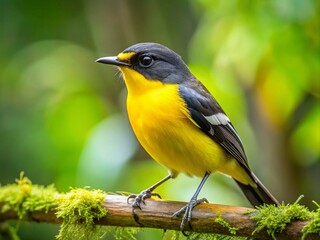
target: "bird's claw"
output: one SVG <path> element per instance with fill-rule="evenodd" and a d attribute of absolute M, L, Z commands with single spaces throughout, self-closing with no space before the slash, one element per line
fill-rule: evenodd
<path fill-rule="evenodd" d="M 192 216 L 192 212 L 193 208 L 201 203 L 205 203 L 204 202 L 208 203 L 208 200 L 205 198 L 201 198 L 203 199 L 192 199 L 183 207 L 177 211 L 171 216 L 175 218 L 179 217 L 182 213 L 184 213 L 180 226 L 180 230 L 182 231 L 183 235 L 188 236 L 185 232 L 185 226 L 187 222 L 190 229 L 192 229 L 191 222 Z"/>
<path fill-rule="evenodd" d="M 131 205 L 132 207 L 132 214 L 135 221 L 136 222 L 140 225 L 142 226 L 140 222 L 139 223 L 139 218 L 137 214 L 136 215 L 135 211 L 138 207 L 141 211 L 141 203 L 145 204 L 145 199 L 150 198 L 153 196 L 156 196 L 160 198 L 162 197 L 157 193 L 153 193 L 151 189 L 148 189 L 143 191 L 139 194 L 133 194 L 129 195 L 127 199 L 127 203 L 129 204 L 129 200 L 132 199 L 133 199 L 133 201 Z"/>
<path fill-rule="evenodd" d="M 134 199 L 132 204 L 132 208 L 134 209 L 138 208 L 141 209 L 141 203 L 145 204 L 145 199 L 150 198 L 153 196 L 156 196 L 161 199 L 161 197 L 158 193 L 154 193 L 149 189 L 143 191 L 139 194 L 133 194 L 129 195 L 127 199 L 127 203 L 129 203 L 129 200 L 133 198 Z"/>

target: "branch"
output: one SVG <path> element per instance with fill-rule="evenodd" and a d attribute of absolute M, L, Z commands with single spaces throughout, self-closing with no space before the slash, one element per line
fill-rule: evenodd
<path fill-rule="evenodd" d="M 136 220 L 133 218 L 131 205 L 127 203 L 127 196 L 107 195 L 103 204 L 107 211 L 107 215 L 96 222 L 96 224 L 126 227 L 140 227 L 179 230 L 181 218 L 172 218 L 173 213 L 185 205 L 186 203 L 182 202 L 147 199 L 146 204 L 142 204 L 141 209 L 135 210 Z M 204 233 L 215 233 L 233 236 L 229 231 L 228 227 L 215 220 L 221 218 L 231 226 L 237 228 L 236 232 L 236 236 L 252 237 L 256 237 L 260 239 L 270 239 L 270 237 L 264 229 L 252 236 L 252 234 L 256 227 L 256 222 L 250 218 L 256 213 L 247 213 L 253 209 L 241 207 L 228 206 L 213 204 L 200 204 L 192 211 L 192 223 L 193 231 Z M 301 231 L 308 221 L 294 221 L 287 225 L 285 229 L 280 233 L 276 234 L 277 239 L 301 239 L 302 235 Z M 36 211 L 30 212 L 25 220 L 30 221 L 42 222 L 59 224 L 62 223 L 62 219 L 56 217 L 56 212 L 51 210 L 46 213 L 45 211 Z M 17 213 L 12 210 L 0 214 L 0 222 L 12 219 L 19 219 Z M 319 239 L 319 235 L 309 233 L 305 239 Z M 0 203 L 0 209 L 2 208 Z"/>

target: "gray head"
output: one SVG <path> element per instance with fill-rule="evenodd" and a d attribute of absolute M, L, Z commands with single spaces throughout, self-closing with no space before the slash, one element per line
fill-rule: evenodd
<path fill-rule="evenodd" d="M 107 57 L 98 59 L 97 62 L 114 65 L 122 67 L 126 67 L 131 68 L 143 75 L 146 78 L 150 80 L 156 80 L 160 81 L 164 83 L 181 83 L 189 79 L 192 75 L 184 62 L 180 56 L 170 49 L 160 44 L 156 43 L 139 43 L 129 47 L 122 52 L 116 57 Z"/>

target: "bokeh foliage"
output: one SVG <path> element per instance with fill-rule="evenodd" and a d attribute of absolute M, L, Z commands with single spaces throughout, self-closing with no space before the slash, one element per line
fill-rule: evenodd
<path fill-rule="evenodd" d="M 165 176 L 166 170 L 149 159 L 148 155 L 138 145 L 128 123 L 125 108 L 126 91 L 114 68 L 94 63 L 98 57 L 116 54 L 128 46 L 138 42 L 149 41 L 159 42 L 173 49 L 182 56 L 196 76 L 210 89 L 232 120 L 244 143 L 251 166 L 261 179 L 280 200 L 291 203 L 301 194 L 305 194 L 304 203 L 312 208 L 311 199 L 319 202 L 320 192 L 314 184 L 320 182 L 320 114 L 319 99 L 320 95 L 319 62 L 319 2 L 315 0 L 253 1 L 245 0 L 145 1 L 48 1 L 1 0 L 0 16 L 0 184 L 10 183 L 23 170 L 35 183 L 46 184 L 54 183 L 59 191 L 68 190 L 69 186 L 80 187 L 88 185 L 108 191 L 120 190 L 138 192 Z M 213 202 L 240 205 L 247 205 L 246 201 L 231 181 L 220 175 L 213 175 L 201 194 Z M 200 180 L 182 175 L 158 190 L 165 199 L 189 200 Z M 47 232 L 42 228 L 28 224 L 22 226 L 23 239 L 35 239 L 32 229 Z M 146 232 L 139 237 L 160 236 L 159 232 Z"/>

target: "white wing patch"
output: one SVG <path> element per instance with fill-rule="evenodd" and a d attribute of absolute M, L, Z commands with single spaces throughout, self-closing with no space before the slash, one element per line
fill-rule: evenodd
<path fill-rule="evenodd" d="M 230 121 L 229 119 L 225 114 L 221 113 L 216 113 L 218 114 L 214 114 L 210 116 L 204 116 L 208 122 L 209 122 L 213 125 L 227 125 Z"/>

